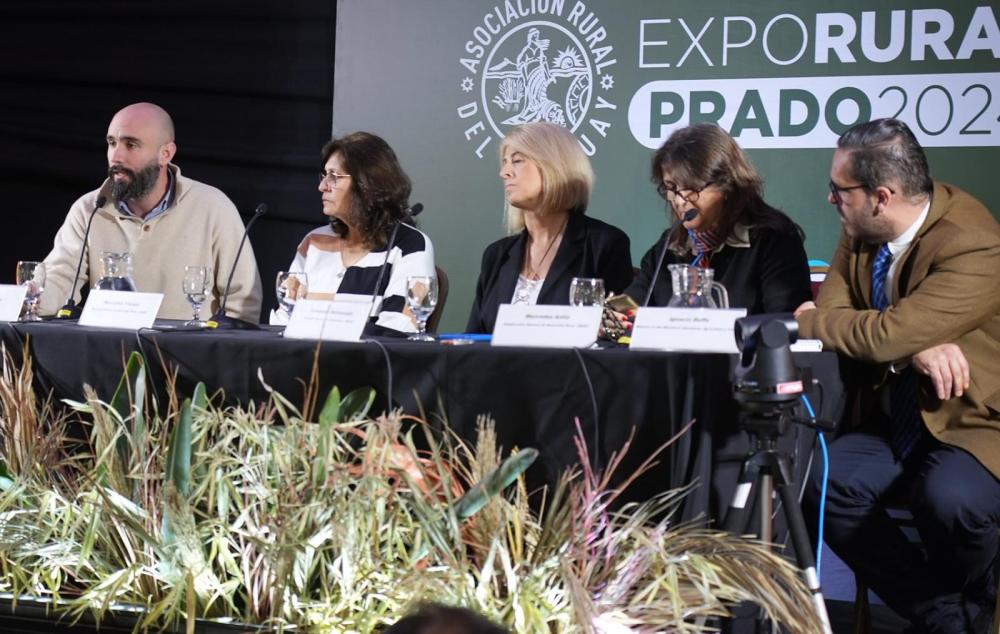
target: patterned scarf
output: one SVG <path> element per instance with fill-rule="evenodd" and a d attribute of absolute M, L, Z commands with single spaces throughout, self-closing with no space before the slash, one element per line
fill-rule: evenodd
<path fill-rule="evenodd" d="M 710 268 L 711 265 L 710 260 L 711 255 L 724 241 L 723 237 L 714 232 L 709 230 L 703 231 L 697 231 L 688 229 L 688 233 L 692 244 L 695 257 L 691 264 L 693 266 L 699 266 L 703 268 Z"/>

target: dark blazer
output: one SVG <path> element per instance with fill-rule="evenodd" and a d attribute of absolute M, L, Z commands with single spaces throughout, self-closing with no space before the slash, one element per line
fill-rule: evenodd
<path fill-rule="evenodd" d="M 569 303 L 569 288 L 573 276 L 603 278 L 606 291 L 621 292 L 630 282 L 633 274 L 629 238 L 623 231 L 616 227 L 580 213 L 572 213 L 569 218 L 562 241 L 555 255 L 538 296 L 538 304 L 565 305 Z M 528 231 L 524 230 L 517 234 L 503 238 L 489 245 L 484 252 L 475 297 L 467 327 L 467 332 L 492 333 L 500 305 L 511 301 L 522 265 Z"/>
<path fill-rule="evenodd" d="M 795 231 L 784 232 L 762 227 L 749 229 L 749 247 L 736 247 L 727 245 L 711 256 L 711 267 L 714 271 L 714 279 L 724 285 L 728 293 L 731 308 L 746 308 L 749 314 L 780 312 L 792 312 L 802 303 L 812 299 L 808 261 L 801 238 Z M 659 240 L 643 257 L 639 274 L 625 292 L 639 304 L 643 303 L 667 236 L 666 230 Z M 678 263 L 690 264 L 691 260 L 668 250 L 649 302 L 649 306 L 666 306 L 672 296 L 672 279 L 666 265 Z"/>

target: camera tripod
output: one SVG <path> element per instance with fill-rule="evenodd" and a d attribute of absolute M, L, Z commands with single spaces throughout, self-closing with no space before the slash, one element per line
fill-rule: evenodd
<path fill-rule="evenodd" d="M 778 491 L 797 561 L 807 586 L 812 595 L 815 611 L 825 633 L 833 634 L 816 570 L 816 565 L 805 523 L 795 490 L 790 459 L 787 454 L 778 449 L 778 439 L 785 433 L 790 421 L 815 426 L 817 421 L 792 417 L 788 414 L 795 402 L 780 405 L 772 404 L 765 409 L 744 403 L 740 416 L 740 427 L 750 434 L 753 449 L 742 465 L 735 492 L 723 523 L 724 530 L 737 534 L 755 533 L 762 541 L 773 543 L 771 519 L 773 508 L 773 491 Z M 748 502 L 756 484 L 758 491 L 758 510 L 759 526 L 757 531 L 749 531 Z"/>

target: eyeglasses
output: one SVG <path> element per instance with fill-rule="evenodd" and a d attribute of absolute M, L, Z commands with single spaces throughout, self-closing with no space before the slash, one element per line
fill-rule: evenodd
<path fill-rule="evenodd" d="M 838 186 L 831 180 L 829 183 L 829 187 L 832 198 L 837 205 L 842 204 L 842 200 L 840 194 L 843 192 L 859 189 L 873 189 L 866 185 L 860 185 L 845 187 Z M 888 187 L 884 187 L 893 195 L 896 193 L 894 189 Z"/>
<path fill-rule="evenodd" d="M 842 187 L 837 185 L 831 180 L 829 183 L 829 189 L 832 197 L 837 204 L 842 204 L 840 193 L 858 189 L 866 189 L 869 187 L 863 184 L 854 186 Z"/>
<path fill-rule="evenodd" d="M 350 178 L 350 174 L 341 174 L 331 171 L 319 171 L 320 184 L 328 183 L 331 187 L 336 188 L 340 180 L 343 179 Z"/>
<path fill-rule="evenodd" d="M 658 195 L 672 203 L 678 199 L 683 200 L 692 205 L 697 202 L 700 196 L 701 192 L 713 184 L 710 180 L 701 187 L 696 189 L 678 189 L 676 185 L 663 182 L 659 183 L 656 188 Z"/>

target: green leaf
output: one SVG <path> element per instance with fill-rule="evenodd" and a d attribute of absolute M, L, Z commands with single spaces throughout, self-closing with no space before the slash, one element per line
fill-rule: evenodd
<path fill-rule="evenodd" d="M 198 382 L 195 387 L 192 399 L 192 403 L 193 407 L 203 411 L 208 409 L 208 401 L 206 387 L 203 382 Z"/>
<path fill-rule="evenodd" d="M 131 398 L 130 391 L 141 371 L 144 377 L 144 365 L 142 356 L 137 352 L 132 352 L 127 361 L 125 371 L 116 389 L 111 402 L 112 408 L 117 411 L 122 419 L 127 418 L 131 412 Z"/>
<path fill-rule="evenodd" d="M 206 387 L 203 382 L 198 382 L 195 387 L 192 398 L 192 419 L 195 412 L 207 412 L 210 404 L 207 396 Z M 203 460 L 196 465 L 192 467 L 192 473 L 191 478 L 196 486 L 207 477 L 207 466 Z M 192 446 L 190 450 L 192 456 L 198 452 L 204 450 L 205 437 L 202 435 L 200 440 L 196 447 Z"/>
<path fill-rule="evenodd" d="M 359 420 L 366 418 L 375 399 L 376 393 L 374 389 L 370 387 L 356 388 L 344 398 L 341 404 L 340 411 L 340 421 Z"/>
<path fill-rule="evenodd" d="M 320 413 L 318 421 L 321 426 L 339 422 L 341 409 L 341 401 L 339 388 L 334 386 L 330 392 L 326 400 Z"/>
<path fill-rule="evenodd" d="M 0 460 L 0 488 L 4 491 L 8 491 L 13 487 L 15 483 L 11 474 L 8 469 L 5 461 Z"/>
<path fill-rule="evenodd" d="M 148 432 L 145 420 L 144 406 L 146 389 L 145 380 L 145 366 L 141 363 L 134 381 L 134 401 L 132 406 L 133 416 L 132 432 L 131 436 L 134 449 L 136 453 L 135 464 L 145 464 L 147 456 L 146 451 L 148 444 Z M 128 449 L 124 444 L 128 442 L 128 436 L 123 434 L 119 439 L 118 443 L 120 452 Z M 133 494 L 138 495 L 139 484 L 136 480 L 133 486 Z M 124 462 L 123 467 L 128 470 Z"/>
<path fill-rule="evenodd" d="M 458 518 L 463 519 L 470 517 L 484 507 L 490 498 L 500 493 L 517 479 L 538 457 L 538 450 L 528 447 L 509 457 L 472 488 L 456 502 L 455 513 Z"/>
<path fill-rule="evenodd" d="M 189 493 L 191 469 L 192 434 L 192 404 L 191 399 L 185 399 L 181 407 L 179 420 L 173 431 L 167 461 L 167 469 L 166 478 L 168 482 L 172 482 L 181 496 L 186 498 Z"/>
<path fill-rule="evenodd" d="M 145 392 L 145 367 L 143 357 L 137 352 L 132 352 L 127 361 L 125 371 L 116 389 L 111 402 L 111 408 L 118 413 L 120 420 L 125 421 L 134 413 L 138 412 L 140 419 Z M 124 471 L 128 470 L 127 466 L 129 459 L 130 449 L 127 434 L 121 434 L 117 441 L 116 448 L 120 462 Z M 138 422 L 144 428 L 144 421 Z"/>

